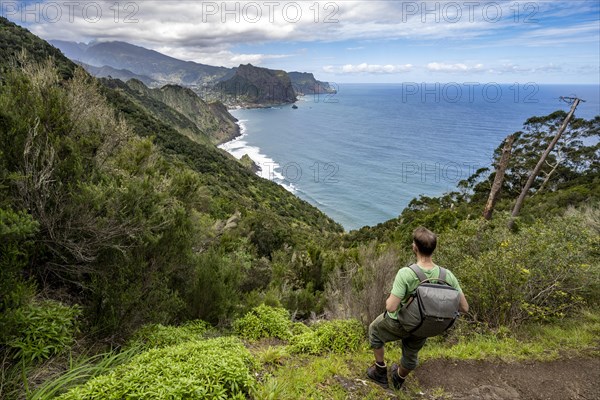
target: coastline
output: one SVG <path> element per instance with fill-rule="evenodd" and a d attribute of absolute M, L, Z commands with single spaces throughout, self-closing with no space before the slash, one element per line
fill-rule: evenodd
<path fill-rule="evenodd" d="M 218 141 L 215 145 L 218 147 L 233 140 L 234 140 L 242 135 L 239 123 L 240 122 L 236 119 L 235 123 L 234 121 L 235 126 L 234 130 L 230 134 L 226 135 L 223 139 Z"/>
<path fill-rule="evenodd" d="M 249 133 L 246 123 L 248 119 L 240 119 L 236 117 L 240 135 L 225 143 L 216 146 L 234 157 L 239 161 L 246 155 L 259 169 L 254 173 L 260 177 L 275 182 L 293 194 L 297 193 L 297 188 L 291 183 L 287 182 L 284 176 L 280 171 L 281 167 L 278 163 L 269 156 L 263 153 L 261 148 L 257 146 L 249 144 L 245 139 Z M 264 108 L 272 108 L 270 107 L 261 107 Z"/>
<path fill-rule="evenodd" d="M 227 107 L 227 112 L 235 118 L 235 123 L 236 127 L 234 132 L 223 139 L 216 143 L 216 146 L 220 148 L 224 145 L 242 136 L 243 134 L 239 119 L 235 117 L 232 113 L 233 112 L 240 110 L 265 109 L 283 107 L 281 106 L 291 105 L 295 104 L 297 101 L 290 103 L 284 103 L 262 104 L 252 104 L 242 103 L 242 105 L 237 105 L 235 108 Z"/>

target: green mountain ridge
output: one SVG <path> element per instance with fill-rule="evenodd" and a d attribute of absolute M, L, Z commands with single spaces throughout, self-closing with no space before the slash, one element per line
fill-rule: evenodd
<path fill-rule="evenodd" d="M 281 71 L 244 65 L 234 68 L 215 67 L 176 59 L 163 54 L 124 42 L 104 42 L 87 44 L 51 39 L 50 43 L 63 51 L 67 57 L 83 65 L 89 73 L 100 78 L 112 77 L 126 81 L 133 78 L 143 81 L 147 86 L 156 87 L 171 84 L 181 85 L 192 88 L 204 98 L 221 100 L 237 106 L 244 103 L 257 104 L 263 102 L 267 104 L 291 102 L 295 101 L 293 95 L 332 94 L 337 92 L 329 83 L 316 80 L 312 73 L 294 72 L 285 73 Z M 288 77 L 291 82 L 292 90 L 289 87 Z"/>
<path fill-rule="evenodd" d="M 217 81 L 233 74 L 230 69 L 223 67 L 218 67 L 187 61 L 183 61 L 142 47 L 119 41 L 92 43 L 88 45 L 78 43 L 53 40 L 49 42 L 60 49 L 64 49 L 66 56 L 73 60 L 80 61 L 95 67 L 107 66 L 121 70 L 128 70 L 135 74 L 149 77 L 162 84 L 175 84 L 198 87 L 204 84 Z"/>
<path fill-rule="evenodd" d="M 160 88 L 151 89 L 138 80 L 130 80 L 125 84 L 142 96 L 149 97 L 164 104 L 184 116 L 185 120 L 193 122 L 202 137 L 208 137 L 214 144 L 220 144 L 228 141 L 239 135 L 239 128 L 237 124 L 237 120 L 228 112 L 224 105 L 218 102 L 214 102 L 209 104 L 205 102 L 194 92 L 190 89 L 174 85 L 166 85 Z M 199 136 L 197 132 L 191 132 L 191 134 L 185 134 L 192 139 L 200 142 L 204 141 Z"/>
<path fill-rule="evenodd" d="M 149 87 L 154 87 L 159 86 L 157 82 L 150 77 L 136 74 L 128 70 L 124 69 L 118 69 L 108 66 L 97 67 L 81 62 L 76 63 L 81 66 L 89 73 L 93 76 L 97 78 L 112 78 L 121 80 L 125 82 L 134 79 L 141 81 L 145 85 Z"/>
<path fill-rule="evenodd" d="M 76 65 L 58 49 L 47 42 L 40 39 L 34 35 L 30 34 L 28 30 L 19 26 L 0 16 L 0 67 L 5 70 L 16 65 L 10 64 L 19 59 L 21 54 L 25 52 L 27 57 L 37 62 L 43 62 L 50 56 L 57 65 L 62 76 L 66 78 L 72 77 L 75 69 Z"/>

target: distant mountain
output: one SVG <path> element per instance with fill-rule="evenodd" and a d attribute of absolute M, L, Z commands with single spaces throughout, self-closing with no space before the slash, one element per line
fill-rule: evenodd
<path fill-rule="evenodd" d="M 89 44 L 74 42 L 58 40 L 52 40 L 48 42 L 60 50 L 64 55 L 70 59 L 76 61 L 81 61 L 84 57 L 84 55 L 88 47 L 92 46 L 92 44 Z"/>
<path fill-rule="evenodd" d="M 80 65 L 93 76 L 99 78 L 113 78 L 121 80 L 124 82 L 126 82 L 132 79 L 138 80 L 144 83 L 146 86 L 153 87 L 159 86 L 159 83 L 153 79 L 147 76 L 141 75 L 136 74 L 128 70 L 122 69 L 117 69 L 109 66 L 97 67 L 81 62 L 77 62 Z"/>
<path fill-rule="evenodd" d="M 118 70 L 127 70 L 135 74 L 148 77 L 162 84 L 176 84 L 193 87 L 210 84 L 229 77 L 233 75 L 233 70 L 228 68 L 211 66 L 188 61 L 183 61 L 142 47 L 119 41 L 92 43 L 88 45 L 77 43 L 54 40 L 49 42 L 62 50 L 71 59 L 96 67 L 108 66 Z"/>
<path fill-rule="evenodd" d="M 216 87 L 217 90 L 222 92 L 228 96 L 232 96 L 239 101 L 246 103 L 263 105 L 268 104 L 274 104 L 291 103 L 295 102 L 297 98 L 289 75 L 284 70 L 274 70 L 258 67 L 248 64 L 246 65 L 241 65 L 237 68 L 234 76 L 230 79 L 219 83 Z"/>
<path fill-rule="evenodd" d="M 317 81 L 312 73 L 294 72 L 289 72 L 288 74 L 291 80 L 295 92 L 299 95 L 322 94 L 337 93 L 336 89 L 332 88 L 328 82 Z"/>
<path fill-rule="evenodd" d="M 136 79 L 151 87 L 157 87 L 170 84 L 183 86 L 193 89 L 205 99 L 220 100 L 229 106 L 246 105 L 262 105 L 282 103 L 290 103 L 296 101 L 296 95 L 305 95 L 337 92 L 328 83 L 316 80 L 312 73 L 292 72 L 288 74 L 284 71 L 257 67 L 250 65 L 241 65 L 237 68 L 217 67 L 188 61 L 184 61 L 138 46 L 123 42 L 93 42 L 88 44 L 56 40 L 52 40 L 52 44 L 63 51 L 71 59 L 81 64 L 91 74 L 97 77 L 110 77 L 126 81 Z"/>

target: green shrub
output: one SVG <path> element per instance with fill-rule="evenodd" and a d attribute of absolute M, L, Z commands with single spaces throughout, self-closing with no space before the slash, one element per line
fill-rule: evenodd
<path fill-rule="evenodd" d="M 6 342 L 10 336 L 14 334 L 15 325 L 11 318 L 13 310 L 19 309 L 30 302 L 35 294 L 35 283 L 23 279 L 23 271 L 29 263 L 30 254 L 32 250 L 32 237 L 37 233 L 39 226 L 30 215 L 22 211 L 16 212 L 10 209 L 0 208 L 0 343 Z M 0 190 L 2 185 L 0 175 Z M 0 159 L 2 155 L 0 151 Z"/>
<path fill-rule="evenodd" d="M 518 325 L 527 320 L 542 321 L 566 316 L 578 307 L 592 300 L 594 290 L 598 288 L 600 267 L 596 250 L 600 244 L 600 236 L 589 227 L 584 213 L 574 211 L 565 216 L 554 218 L 546 222 L 538 221 L 530 226 L 525 226 L 517 233 L 509 232 L 503 218 L 491 224 L 465 220 L 457 230 L 442 235 L 438 261 L 452 270 L 460 281 L 470 305 L 470 314 L 476 321 L 485 322 L 494 327 L 505 325 Z"/>
<path fill-rule="evenodd" d="M 220 251 L 210 250 L 195 256 L 193 263 L 195 275 L 191 283 L 191 289 L 187 298 L 187 313 L 192 318 L 199 318 L 216 324 L 233 315 L 235 307 L 238 303 L 239 284 L 242 277 L 243 263 L 232 255 L 224 254 Z"/>
<path fill-rule="evenodd" d="M 233 327 L 235 332 L 242 337 L 249 339 L 256 340 L 269 337 L 286 340 L 291 337 L 291 329 L 292 325 L 288 311 L 282 308 L 276 308 L 267 306 L 263 304 L 253 309 L 243 317 L 233 322 Z"/>
<path fill-rule="evenodd" d="M 69 307 L 54 301 L 46 301 L 42 302 L 33 302 L 13 311 L 7 318 L 13 322 L 13 336 L 7 341 L 7 345 L 16 350 L 16 357 L 22 359 L 27 362 L 35 360 L 44 360 L 67 349 L 71 344 L 77 330 L 76 319 L 81 310 L 78 306 Z"/>
<path fill-rule="evenodd" d="M 160 349 L 152 349 L 135 357 L 128 363 L 118 367 L 108 374 L 94 378 L 86 384 L 75 388 L 58 398 L 66 400 L 101 399 L 105 400 L 130 399 L 201 399 L 205 400 L 218 399 L 246 399 L 248 394 L 253 388 L 255 382 L 250 372 L 253 362 L 251 355 L 239 340 L 231 337 L 226 337 L 200 341 L 188 342 Z"/>
<path fill-rule="evenodd" d="M 144 349 L 159 348 L 180 344 L 191 341 L 201 340 L 204 334 L 211 328 L 210 324 L 200 320 L 191 321 L 181 326 L 166 326 L 159 324 L 146 325 L 136 332 L 129 344 L 129 347 L 138 346 Z"/>
<path fill-rule="evenodd" d="M 353 318 L 348 320 L 339 320 L 319 322 L 312 327 L 309 331 L 293 337 L 290 342 L 290 351 L 293 353 L 321 354 L 327 352 L 341 353 L 349 351 L 357 351 L 364 341 L 365 334 L 363 325 L 358 321 Z"/>
<path fill-rule="evenodd" d="M 293 336 L 297 336 L 311 331 L 311 330 L 308 326 L 303 323 L 299 322 L 295 322 L 292 324 L 291 331 Z"/>

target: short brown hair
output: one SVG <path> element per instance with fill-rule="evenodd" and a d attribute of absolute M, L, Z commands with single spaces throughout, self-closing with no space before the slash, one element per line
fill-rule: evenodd
<path fill-rule="evenodd" d="M 437 243 L 437 238 L 436 234 L 429 230 L 424 227 L 419 227 L 414 230 L 413 235 L 413 240 L 419 251 L 422 255 L 427 256 L 432 255 L 436 247 Z"/>

